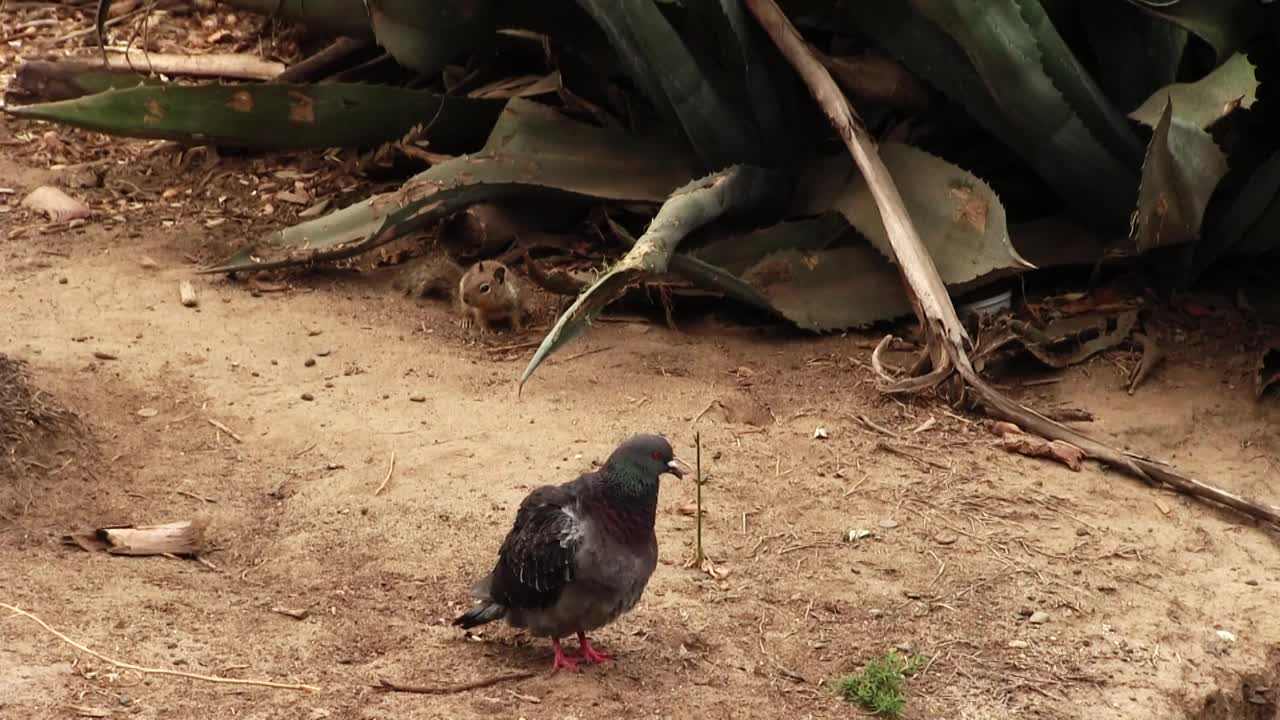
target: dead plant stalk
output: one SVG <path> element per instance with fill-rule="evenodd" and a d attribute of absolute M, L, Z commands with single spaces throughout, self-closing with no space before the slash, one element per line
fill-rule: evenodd
<path fill-rule="evenodd" d="M 893 337 L 884 338 L 872 354 L 872 367 L 880 377 L 880 390 L 889 395 L 916 393 L 937 387 L 956 372 L 989 414 L 1009 421 L 1050 440 L 1063 440 L 1083 450 L 1090 457 L 1152 484 L 1163 483 L 1182 493 L 1220 504 L 1280 528 L 1280 507 L 1253 500 L 1183 475 L 1165 464 L 1116 449 L 1054 421 L 1006 397 L 978 376 L 967 354 L 968 336 L 957 316 L 950 297 L 907 212 L 892 177 L 877 152 L 875 142 L 857 118 L 832 77 L 774 0 L 745 0 L 753 15 L 799 74 L 842 139 L 867 182 L 879 210 L 912 306 L 928 340 L 928 356 L 933 368 L 927 375 L 895 380 L 884 370 L 879 358 Z"/>

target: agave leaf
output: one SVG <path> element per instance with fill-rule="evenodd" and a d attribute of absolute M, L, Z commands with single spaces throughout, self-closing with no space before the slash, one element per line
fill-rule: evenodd
<path fill-rule="evenodd" d="M 731 272 L 692 255 L 680 253 L 672 255 L 669 262 L 670 270 L 690 281 L 698 287 L 722 293 L 726 296 L 767 312 L 773 311 L 767 300 L 761 296 L 748 284 Z M 608 222 L 615 235 L 625 241 L 631 248 L 639 241 L 630 235 L 628 231 L 609 218 Z"/>
<path fill-rule="evenodd" d="M 1113 229 L 1127 219 L 1137 188 L 1137 174 L 1113 156 L 1094 137 L 1043 68 L 1043 54 L 1022 15 L 1006 0 L 996 3 L 961 3 L 956 0 L 914 0 L 910 3 L 893 0 L 841 3 L 841 14 L 916 73 L 963 107 L 993 135 L 1005 141 L 1072 207 L 1081 221 L 1098 228 Z"/>
<path fill-rule="evenodd" d="M 280 17 L 296 21 L 315 29 L 328 31 L 347 36 L 368 38 L 373 36 L 364 0 L 221 0 L 226 5 L 255 12 L 272 17 Z"/>
<path fill-rule="evenodd" d="M 1133 6 L 1184 28 L 1210 45 L 1219 61 L 1244 47 L 1248 40 L 1265 31 L 1267 26 L 1262 4 L 1256 0 L 1128 0 Z"/>
<path fill-rule="evenodd" d="M 497 0 L 367 0 L 372 28 L 377 41 L 398 63 L 426 75 L 432 75 L 438 72 L 459 53 L 474 46 L 479 38 L 495 29 L 497 14 Z"/>
<path fill-rule="evenodd" d="M 1188 83 L 1173 83 L 1156 91 L 1131 113 L 1130 117 L 1150 127 L 1155 127 L 1170 101 L 1175 108 L 1175 117 L 1177 122 L 1205 130 L 1238 107 L 1249 108 L 1256 102 L 1258 85 L 1254 67 L 1243 53 L 1236 53 L 1200 80 Z"/>
<path fill-rule="evenodd" d="M 912 309 L 903 289 L 901 278 L 889 261 L 872 247 L 861 245 L 810 251 L 790 249 L 777 251 L 766 256 L 748 270 L 743 278 L 771 303 L 773 307 L 799 327 L 816 331 L 826 331 L 860 327 L 910 314 Z"/>
<path fill-rule="evenodd" d="M 121 136 L 256 148 L 281 149 L 342 146 L 370 146 L 399 138 L 417 124 L 430 124 L 430 140 L 442 152 L 462 152 L 479 146 L 501 111 L 505 101 L 450 97 L 424 91 L 385 86 L 334 83 L 310 85 L 277 84 L 177 85 L 141 86 L 109 91 L 70 100 L 4 108 L 11 115 L 54 122 Z"/>
<path fill-rule="evenodd" d="M 1155 91 L 1175 81 L 1188 38 L 1186 30 L 1161 18 L 1141 12 L 1131 4 L 1111 1 L 1094 3 L 1077 14 L 1102 71 L 1097 79 L 1113 103 L 1123 110 L 1136 108 Z"/>
<path fill-rule="evenodd" d="M 856 245 L 831 246 L 839 239 L 852 235 L 849 223 L 836 211 L 817 216 L 784 222 L 740 236 L 732 236 L 712 242 L 691 254 L 741 278 L 775 312 L 802 328 L 819 332 L 859 327 L 909 314 L 911 309 L 898 274 L 889 260 L 864 242 L 855 238 Z"/>
<path fill-rule="evenodd" d="M 1141 254 L 1156 248 L 1192 242 L 1198 238 L 1204 213 L 1212 193 L 1227 170 L 1227 159 L 1208 133 L 1196 126 L 1176 119 L 1172 100 L 1166 100 L 1165 108 L 1154 130 L 1143 166 L 1143 176 L 1131 229 L 1132 251 Z"/>
<path fill-rule="evenodd" d="M 816 216 L 787 221 L 744 234 L 732 234 L 712 241 L 689 253 L 693 257 L 738 276 L 743 276 L 754 265 L 767 255 L 782 250 L 795 250 L 807 252 L 825 249 L 842 236 L 850 233 L 850 226 L 845 217 L 837 212 L 829 212 Z"/>
<path fill-rule="evenodd" d="M 1276 217 L 1280 210 L 1280 151 L 1276 151 L 1258 166 L 1222 212 L 1214 213 L 1206 223 L 1203 239 L 1195 245 L 1193 254 L 1184 270 L 1183 282 L 1188 284 L 1218 259 L 1230 253 L 1261 252 L 1280 248 L 1280 217 Z"/>
<path fill-rule="evenodd" d="M 886 142 L 879 146 L 881 158 L 890 172 L 944 282 L 949 286 L 967 283 L 998 270 L 1033 268 L 1020 256 L 1010 240 L 1004 208 L 993 190 L 984 182 L 970 173 L 929 153 L 901 143 Z M 892 248 L 870 189 L 846 154 L 816 163 L 804 177 L 797 195 L 801 202 L 796 214 L 813 214 L 831 210 L 838 211 L 887 258 L 893 258 Z"/>
<path fill-rule="evenodd" d="M 1143 152 L 1142 145 L 1131 129 L 1124 116 L 1111 102 L 1080 63 L 1054 26 L 1039 0 L 1014 0 L 1040 53 L 1044 71 L 1092 135 L 1116 158 L 1130 168 L 1140 162 Z M 1000 37 L 998 28 L 994 37 Z"/>
<path fill-rule="evenodd" d="M 667 272 L 673 253 L 680 242 L 692 232 L 725 215 L 757 210 L 760 206 L 776 203 L 779 186 L 785 182 L 785 175 L 756 167 L 737 165 L 692 182 L 678 189 L 665 201 L 647 229 L 625 256 L 587 288 L 561 316 L 535 352 L 520 378 L 521 388 L 543 361 L 584 332 L 592 319 L 610 302 L 618 297 L 629 283 L 640 278 Z"/>
<path fill-rule="evenodd" d="M 810 108 L 793 71 L 756 23 L 748 18 L 741 0 L 687 3 L 688 16 L 682 34 L 691 50 L 698 55 L 704 77 L 727 97 L 744 123 L 751 124 L 757 137 L 763 140 L 758 161 L 771 165 L 786 164 L 807 139 L 804 133 L 791 132 L 792 116 L 799 108 Z M 708 50 L 714 50 L 713 57 L 702 61 Z"/>
<path fill-rule="evenodd" d="M 621 131 L 581 124 L 546 106 L 514 97 L 507 104 L 482 151 L 441 163 L 416 176 L 395 192 L 379 195 L 317 219 L 275 232 L 244 248 L 206 272 L 224 272 L 281 267 L 350 257 L 385 243 L 475 203 L 513 197 L 549 195 L 622 202 L 661 202 L 672 190 L 693 178 L 687 145 L 663 138 L 633 136 Z"/>
<path fill-rule="evenodd" d="M 115 89 L 131 88 L 140 85 L 162 85 L 163 81 L 157 77 L 129 71 L 107 69 L 99 65 L 67 61 L 60 62 L 28 61 L 18 67 L 12 83 L 6 90 L 6 100 L 14 100 L 21 104 L 67 100 Z"/>
<path fill-rule="evenodd" d="M 643 90 L 655 107 L 679 124 L 706 167 L 717 169 L 736 163 L 760 164 L 764 156 L 764 146 L 751 118 L 736 110 L 721 91 L 710 82 L 689 49 L 653 0 L 629 0 L 625 2 L 598 2 L 579 0 L 579 5 L 594 18 L 609 39 L 632 80 Z"/>

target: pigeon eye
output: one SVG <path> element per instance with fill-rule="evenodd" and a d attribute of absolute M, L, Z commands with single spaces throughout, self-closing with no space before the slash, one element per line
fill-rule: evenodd
<path fill-rule="evenodd" d="M 481 286 L 480 291 L 482 293 L 488 293 L 490 290 L 490 286 L 489 284 L 485 284 Z"/>
<path fill-rule="evenodd" d="M 651 457 L 655 460 L 661 461 L 662 460 L 661 453 L 658 451 L 654 451 L 651 453 Z"/>

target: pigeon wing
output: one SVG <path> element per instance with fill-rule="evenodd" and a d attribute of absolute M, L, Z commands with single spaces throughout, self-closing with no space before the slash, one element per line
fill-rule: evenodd
<path fill-rule="evenodd" d="M 576 556 L 585 536 L 576 508 L 575 482 L 564 486 L 543 486 L 532 491 L 521 504 L 512 527 L 499 550 L 499 557 L 492 578 L 490 593 L 494 601 L 511 608 L 534 609 L 546 608 L 556 603 L 564 587 L 573 581 L 576 573 Z"/>

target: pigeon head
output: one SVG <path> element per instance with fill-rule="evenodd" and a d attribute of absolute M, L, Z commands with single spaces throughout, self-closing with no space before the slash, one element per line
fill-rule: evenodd
<path fill-rule="evenodd" d="M 656 482 L 659 476 L 665 473 L 669 473 L 679 478 L 683 477 L 679 459 L 675 458 L 674 451 L 668 440 L 657 434 L 639 434 L 629 438 L 617 447 L 606 462 L 606 466 L 614 470 L 636 474 Z"/>

